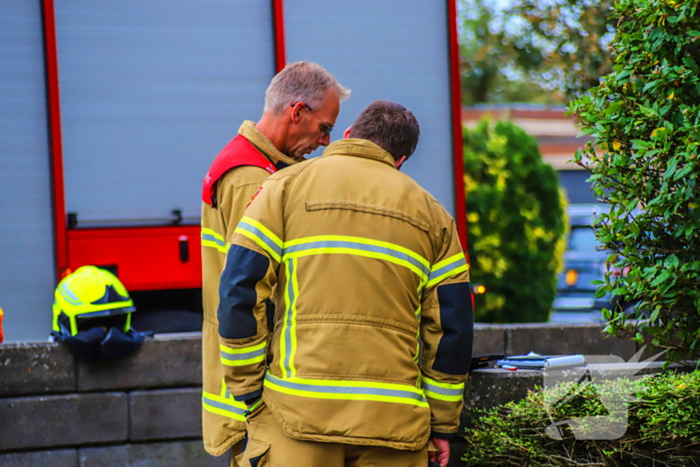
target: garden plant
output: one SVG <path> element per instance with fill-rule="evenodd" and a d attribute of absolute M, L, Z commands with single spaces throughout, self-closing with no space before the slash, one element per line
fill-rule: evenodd
<path fill-rule="evenodd" d="M 630 316 L 621 309 L 604 310 L 609 334 L 627 336 L 640 343 L 651 344 L 667 351 L 668 361 L 697 357 L 700 346 L 700 188 L 699 184 L 700 168 L 700 0 L 620 0 L 610 15 L 617 23 L 617 31 L 610 48 L 614 58 L 614 69 L 598 86 L 570 105 L 571 112 L 580 117 L 584 133 L 595 138 L 576 154 L 575 162 L 590 171 L 596 197 L 610 205 L 609 213 L 601 215 L 595 226 L 598 239 L 612 253 L 607 260 L 607 273 L 597 292 L 600 297 L 607 292 L 620 297 L 621 301 L 637 303 L 635 315 Z"/>
<path fill-rule="evenodd" d="M 537 141 L 511 122 L 500 122 L 493 125 L 485 119 L 474 130 L 464 129 L 465 182 L 468 225 L 470 270 L 472 283 L 484 285 L 487 293 L 475 296 L 475 320 L 481 322 L 511 323 L 548 321 L 556 291 L 556 275 L 561 268 L 564 249 L 566 224 L 564 210 L 565 201 L 560 191 L 558 178 L 553 168 L 542 160 Z"/>

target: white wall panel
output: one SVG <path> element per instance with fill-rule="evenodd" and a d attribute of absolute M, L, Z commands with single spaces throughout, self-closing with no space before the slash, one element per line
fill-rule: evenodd
<path fill-rule="evenodd" d="M 54 267 L 50 162 L 41 2 L 37 0 L 1 0 L 0 5 L 0 306 L 4 311 L 3 328 L 6 342 L 40 340 L 46 340 L 51 330 L 53 294 L 55 276 Z"/>
<path fill-rule="evenodd" d="M 343 85 L 352 89 L 351 98 L 343 104 L 332 139 L 337 140 L 365 107 L 375 100 L 384 99 L 402 104 L 414 113 L 420 125 L 421 136 L 416 152 L 402 170 L 421 184 L 454 216 L 455 211 L 448 19 L 448 6 L 445 0 L 361 0 L 345 1 L 309 0 L 285 0 L 284 5 L 287 58 L 288 62 L 307 60 L 318 63 L 331 72 Z M 311 157 L 321 155 L 323 148 L 319 148 Z"/>
<path fill-rule="evenodd" d="M 55 4 L 64 152 L 66 212 L 78 212 L 78 221 L 111 220 L 144 224 L 146 218 L 167 219 L 172 209 L 182 209 L 185 217 L 198 222 L 201 203 L 201 181 L 215 156 L 235 134 L 243 119 L 257 120 L 262 113 L 265 91 L 274 73 L 271 1 L 184 0 L 62 0 Z"/>

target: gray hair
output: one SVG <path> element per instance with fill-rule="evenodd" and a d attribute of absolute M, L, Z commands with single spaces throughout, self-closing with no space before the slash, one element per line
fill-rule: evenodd
<path fill-rule="evenodd" d="M 341 102 L 348 98 L 351 91 L 343 86 L 327 71 L 317 64 L 305 61 L 288 64 L 280 73 L 274 77 L 266 92 L 264 112 L 279 116 L 287 106 L 298 102 L 302 102 L 317 110 L 324 104 L 328 90 L 332 88 L 337 92 Z"/>

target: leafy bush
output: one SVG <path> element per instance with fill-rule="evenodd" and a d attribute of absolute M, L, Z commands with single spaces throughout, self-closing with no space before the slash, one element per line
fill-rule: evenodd
<path fill-rule="evenodd" d="M 560 405 L 550 403 L 571 390 L 571 383 L 529 393 L 527 398 L 517 403 L 511 403 L 483 412 L 474 412 L 466 430 L 467 448 L 462 459 L 470 466 L 537 466 L 541 465 L 562 466 L 677 466 L 700 465 L 700 394 L 700 372 L 689 373 L 669 373 L 634 382 L 624 379 L 589 384 L 574 398 Z M 635 390 L 638 398 L 629 404 L 626 433 L 620 439 L 604 440 L 578 440 L 565 432 L 563 438 L 558 440 L 549 437 L 544 431 L 552 422 L 582 417 L 608 415 L 599 399 L 607 393 L 617 400 L 622 400 Z"/>
<path fill-rule="evenodd" d="M 700 112 L 700 0 L 620 0 L 612 16 L 619 26 L 611 45 L 615 59 L 614 70 L 598 88 L 570 105 L 571 111 L 580 117 L 585 128 L 581 133 L 595 135 L 595 142 L 588 143 L 575 157 L 576 163 L 590 170 L 596 196 L 611 205 L 609 214 L 602 215 L 596 226 L 598 239 L 613 253 L 608 260 L 608 273 L 597 294 L 602 295 L 607 291 L 628 301 L 639 300 L 638 312 L 649 319 L 648 324 L 632 320 L 620 310 L 604 311 L 610 334 L 630 336 L 638 342 L 668 349 L 669 361 L 699 354 L 700 346 L 700 193 L 698 182 L 700 171 L 699 147 Z"/>
<path fill-rule="evenodd" d="M 511 122 L 499 122 L 493 127 L 485 119 L 473 130 L 464 129 L 465 188 L 468 218 L 469 254 L 472 282 L 486 286 L 486 294 L 475 296 L 475 320 L 482 322 L 535 322 L 548 320 L 556 291 L 556 274 L 561 267 L 565 241 L 564 203 L 555 169 L 542 161 L 537 141 Z"/>

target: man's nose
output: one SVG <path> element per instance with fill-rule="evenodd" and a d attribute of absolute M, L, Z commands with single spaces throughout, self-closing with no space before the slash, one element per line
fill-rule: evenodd
<path fill-rule="evenodd" d="M 319 140 L 319 144 L 323 146 L 328 146 L 330 143 L 330 134 L 326 135 L 323 135 Z"/>

